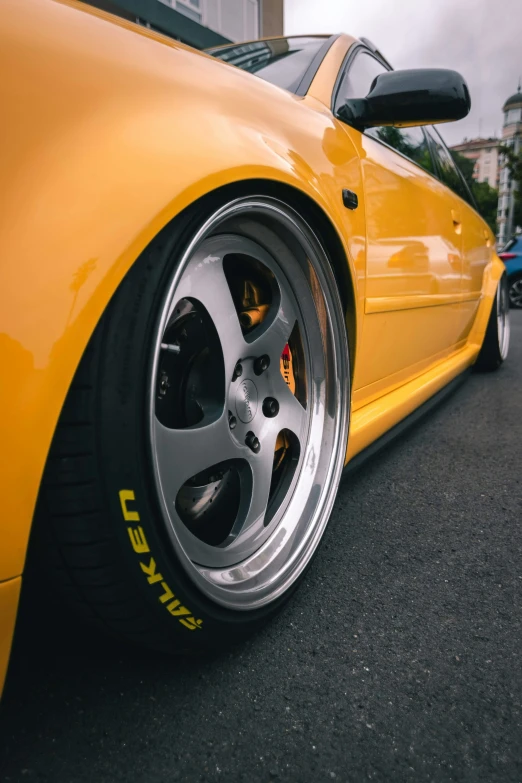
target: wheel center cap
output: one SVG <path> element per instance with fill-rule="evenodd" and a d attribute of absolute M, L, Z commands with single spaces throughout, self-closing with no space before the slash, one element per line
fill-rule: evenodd
<path fill-rule="evenodd" d="M 252 421 L 256 414 L 258 405 L 258 393 L 254 382 L 248 379 L 244 379 L 239 384 L 236 393 L 235 403 L 237 416 L 244 423 L 248 423 Z"/>

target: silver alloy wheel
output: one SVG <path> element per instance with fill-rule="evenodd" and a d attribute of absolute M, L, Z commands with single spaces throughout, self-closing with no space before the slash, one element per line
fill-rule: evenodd
<path fill-rule="evenodd" d="M 509 311 L 510 305 L 509 301 L 508 286 L 505 278 L 502 278 L 497 287 L 497 328 L 500 356 L 504 362 L 508 354 L 510 338 L 510 316 Z"/>
<path fill-rule="evenodd" d="M 518 308 L 522 308 L 522 278 L 514 281 L 510 284 L 509 291 L 509 297 L 510 301 L 513 306 Z"/>
<path fill-rule="evenodd" d="M 294 211 L 275 199 L 254 197 L 235 200 L 218 211 L 204 224 L 186 250 L 170 282 L 157 325 L 151 375 L 149 413 L 152 460 L 165 526 L 184 568 L 205 596 L 226 607 L 245 610 L 265 605 L 283 594 L 302 572 L 318 546 L 333 505 L 345 458 L 349 413 L 349 366 L 345 320 L 336 282 L 325 253 L 309 227 Z M 243 285 L 249 287 L 249 276 L 256 276 L 268 300 L 258 308 L 264 319 L 246 330 L 238 318 L 237 296 L 230 270 L 244 277 Z M 292 361 L 297 370 L 294 390 L 280 369 Z M 182 420 L 167 401 L 172 387 L 178 410 L 188 412 Z"/>

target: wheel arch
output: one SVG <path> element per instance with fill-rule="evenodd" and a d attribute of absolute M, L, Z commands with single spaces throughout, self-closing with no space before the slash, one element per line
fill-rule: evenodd
<path fill-rule="evenodd" d="M 498 284 L 501 279 L 506 273 L 505 266 L 495 252 L 490 261 L 485 268 L 484 273 L 481 297 L 473 325 L 468 338 L 468 345 L 476 347 L 477 352 L 477 357 L 484 341 L 491 311 L 494 301 Z"/>
<path fill-rule="evenodd" d="M 283 202 L 298 213 L 310 227 L 325 250 L 334 272 L 346 318 L 347 335 L 350 354 L 350 373 L 352 382 L 356 345 L 357 312 L 356 308 L 357 296 L 349 258 L 338 230 L 320 203 L 296 184 L 291 184 L 276 178 L 276 174 L 271 172 L 272 177 L 245 178 L 229 181 L 205 192 L 204 183 L 200 183 L 200 195 L 174 214 L 163 213 L 163 219 L 157 215 L 152 222 L 157 230 L 144 241 L 134 241 L 124 254 L 132 253 L 132 262 L 123 261 L 121 256 L 113 261 L 106 290 L 109 294 L 102 311 L 94 297 L 84 307 L 81 318 L 73 319 L 55 345 L 57 351 L 65 351 L 70 357 L 65 368 L 54 359 L 45 370 L 55 378 L 52 383 L 46 382 L 46 388 L 54 387 L 53 399 L 32 401 L 35 407 L 47 406 L 49 419 L 38 423 L 42 430 L 38 437 L 39 447 L 35 444 L 30 457 L 30 468 L 22 470 L 36 482 L 32 491 L 27 493 L 25 502 L 17 508 L 17 513 L 13 519 L 14 550 L 6 554 L 6 564 L 0 562 L 9 577 L 19 575 L 23 568 L 38 493 L 49 448 L 56 425 L 77 367 L 93 333 L 113 295 L 144 248 L 174 221 L 181 220 L 190 211 L 198 211 L 201 219 L 227 201 L 244 196 L 264 195 Z M 14 366 L 27 364 L 31 361 L 29 352 L 5 334 L 4 338 L 10 342 L 7 353 L 11 356 Z M 85 279 L 79 282 L 89 288 L 90 267 L 85 269 Z M 17 504 L 16 497 L 11 500 Z"/>
<path fill-rule="evenodd" d="M 246 179 L 227 184 L 207 193 L 188 208 L 193 207 L 199 203 L 206 209 L 212 205 L 217 205 L 223 201 L 244 196 L 265 195 L 281 201 L 295 210 L 311 228 L 326 252 L 336 280 L 346 319 L 347 336 L 350 355 L 350 379 L 352 383 L 357 341 L 357 300 L 350 262 L 336 227 L 321 205 L 308 194 L 288 183 L 269 179 L 257 178 L 259 179 Z"/>

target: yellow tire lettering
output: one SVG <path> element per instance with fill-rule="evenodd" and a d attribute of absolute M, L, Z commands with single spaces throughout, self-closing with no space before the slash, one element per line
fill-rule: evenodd
<path fill-rule="evenodd" d="M 141 562 L 140 563 L 141 568 L 144 573 L 148 574 L 147 580 L 149 584 L 154 584 L 163 580 L 163 577 L 161 573 L 156 573 L 156 564 L 155 560 L 151 556 L 150 561 L 148 566 Z"/>
<path fill-rule="evenodd" d="M 203 620 L 193 618 L 189 609 L 182 605 L 163 578 L 162 574 L 156 570 L 157 566 L 154 558 L 150 557 L 149 564 L 140 561 L 141 570 L 147 575 L 147 581 L 151 586 L 161 581 L 162 594 L 158 596 L 158 600 L 164 605 L 171 615 L 177 618 L 180 623 L 190 631 L 201 629 Z M 143 528 L 139 525 L 134 527 L 128 525 L 127 530 L 132 547 L 135 553 L 140 555 L 149 553 L 150 549 Z M 126 522 L 140 522 L 140 517 L 138 512 L 130 509 L 127 504 L 135 501 L 135 494 L 133 490 L 119 490 L 119 496 L 123 517 Z"/>
<path fill-rule="evenodd" d="M 166 583 L 166 582 L 162 581 L 161 585 L 165 592 L 159 597 L 159 601 L 163 603 L 165 603 L 169 600 L 174 598 L 174 595 Z"/>
<path fill-rule="evenodd" d="M 183 606 L 180 606 L 180 601 L 176 599 L 172 603 L 167 606 L 168 611 L 174 616 L 190 615 L 190 610 Z"/>
<path fill-rule="evenodd" d="M 180 619 L 179 622 L 192 631 L 193 630 L 200 629 L 203 621 L 201 619 L 195 620 L 194 616 L 186 619 Z"/>
<path fill-rule="evenodd" d="M 133 490 L 119 490 L 119 496 L 121 505 L 124 519 L 129 522 L 139 522 L 140 518 L 138 512 L 129 510 L 127 506 L 127 502 L 135 500 L 135 494 Z"/>
<path fill-rule="evenodd" d="M 150 552 L 148 544 L 142 527 L 138 526 L 137 528 L 127 527 L 128 533 L 132 546 L 134 550 L 137 554 L 142 554 Z"/>

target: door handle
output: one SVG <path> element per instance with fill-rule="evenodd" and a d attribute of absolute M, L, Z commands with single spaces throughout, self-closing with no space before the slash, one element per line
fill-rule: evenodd
<path fill-rule="evenodd" d="M 454 228 L 456 234 L 460 235 L 462 230 L 462 226 L 460 214 L 457 210 L 453 209 L 451 211 L 451 215 Z"/>

